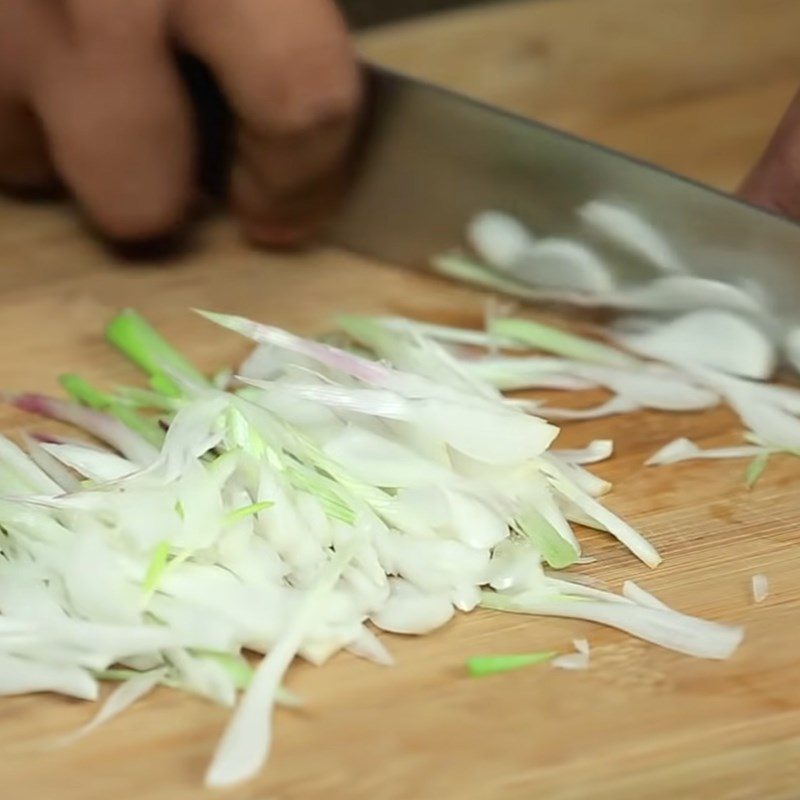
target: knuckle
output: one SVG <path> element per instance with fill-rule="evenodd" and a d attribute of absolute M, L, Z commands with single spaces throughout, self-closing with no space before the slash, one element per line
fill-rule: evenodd
<path fill-rule="evenodd" d="M 91 213 L 95 223 L 106 236 L 115 241 L 124 242 L 135 242 L 156 239 L 169 235 L 179 227 L 184 218 L 184 205 L 176 200 L 168 202 L 157 202 L 145 203 L 124 207 L 118 204 L 111 208 L 101 208 Z"/>
<path fill-rule="evenodd" d="M 285 125 L 289 131 L 304 131 L 330 127 L 349 120 L 355 114 L 357 106 L 354 95 L 345 87 L 336 86 L 328 89 L 322 89 L 315 97 L 299 98 L 297 102 L 286 109 Z"/>
<path fill-rule="evenodd" d="M 260 126 L 265 134 L 285 138 L 291 138 L 349 123 L 359 110 L 361 95 L 357 79 L 346 76 L 328 77 L 312 80 L 287 82 L 277 88 L 274 83 L 270 88 L 271 100 L 268 113 Z"/>

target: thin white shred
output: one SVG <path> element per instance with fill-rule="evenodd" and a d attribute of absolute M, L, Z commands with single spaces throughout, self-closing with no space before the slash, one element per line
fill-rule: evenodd
<path fill-rule="evenodd" d="M 102 452 L 93 447 L 86 447 L 73 444 L 61 444 L 43 443 L 40 447 L 64 465 L 73 469 L 81 475 L 92 480 L 100 482 L 117 480 L 132 474 L 138 469 L 137 465 L 119 455 L 109 452 Z"/>
<path fill-rule="evenodd" d="M 633 603 L 623 603 L 598 600 L 572 600 L 544 597 L 530 592 L 510 597 L 484 596 L 483 606 L 522 613 L 582 619 L 608 625 L 663 647 L 696 657 L 714 659 L 728 659 L 742 642 L 744 632 L 741 627 L 718 624 L 672 611 L 643 606 Z"/>
<path fill-rule="evenodd" d="M 635 401 L 621 395 L 617 395 L 597 406 L 581 409 L 573 409 L 544 406 L 537 409 L 538 415 L 551 420 L 585 420 L 601 418 L 623 413 L 628 413 L 640 410 L 641 406 Z"/>
<path fill-rule="evenodd" d="M 577 652 L 588 656 L 590 652 L 590 646 L 588 640 L 584 638 L 579 639 L 574 639 L 573 644 Z"/>
<path fill-rule="evenodd" d="M 259 665 L 239 705 L 222 736 L 206 774 L 205 784 L 211 788 L 220 788 L 237 784 L 254 776 L 260 769 L 268 758 L 272 737 L 271 717 L 283 676 L 295 657 L 322 604 L 353 556 L 353 549 L 351 545 L 336 555 L 286 627 L 285 631 Z"/>
<path fill-rule="evenodd" d="M 584 670 L 588 668 L 589 664 L 589 658 L 588 654 L 577 652 L 557 656 L 550 661 L 551 666 L 555 668 L 567 670 Z"/>
<path fill-rule="evenodd" d="M 483 330 L 453 327 L 445 325 L 414 320 L 403 317 L 383 316 L 376 319 L 391 329 L 401 332 L 411 331 L 445 343 L 464 345 L 491 350 L 501 348 L 505 350 L 522 350 L 527 349 L 521 344 L 509 339 L 504 339 Z"/>
<path fill-rule="evenodd" d="M 768 579 L 766 575 L 758 573 L 752 576 L 752 594 L 755 603 L 761 603 L 767 598 L 769 591 Z"/>
<path fill-rule="evenodd" d="M 57 745 L 69 745 L 93 732 L 126 710 L 139 700 L 151 692 L 163 679 L 165 675 L 165 670 L 159 669 L 132 678 L 122 683 L 112 691 L 100 709 L 92 719 L 72 733 L 65 736 L 58 740 Z"/>
<path fill-rule="evenodd" d="M 666 610 L 671 609 L 663 602 L 631 580 L 627 580 L 623 582 L 622 591 L 623 596 L 640 605 L 651 608 Z"/>
<path fill-rule="evenodd" d="M 383 643 L 369 628 L 362 626 L 357 637 L 347 646 L 347 650 L 354 655 L 382 666 L 393 666 L 395 662 L 394 658 L 389 650 Z"/>
<path fill-rule="evenodd" d="M 574 639 L 573 642 L 576 652 L 557 656 L 550 662 L 553 667 L 566 670 L 583 670 L 589 668 L 590 658 L 590 646 L 588 640 L 584 639 Z"/>
<path fill-rule="evenodd" d="M 74 492 L 80 490 L 80 482 L 73 472 L 43 448 L 43 443 L 24 433 L 22 437 L 31 460 L 57 484 L 64 490 L 68 492 Z"/>
<path fill-rule="evenodd" d="M 729 459 L 746 458 L 769 452 L 768 448 L 752 445 L 745 445 L 733 447 L 702 449 L 690 440 L 686 438 L 678 438 L 663 446 L 645 461 L 645 465 L 663 465 L 677 463 L 683 461 L 699 459 Z"/>

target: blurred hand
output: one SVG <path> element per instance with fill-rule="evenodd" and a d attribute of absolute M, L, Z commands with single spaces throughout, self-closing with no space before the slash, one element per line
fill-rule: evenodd
<path fill-rule="evenodd" d="M 798 93 L 783 118 L 760 160 L 741 186 L 740 194 L 752 202 L 800 221 L 800 93 Z"/>
<path fill-rule="evenodd" d="M 229 195 L 247 233 L 261 243 L 291 246 L 316 230 L 332 203 L 360 101 L 358 70 L 348 34 L 333 0 L 1 0 L 0 5 L 0 185 L 15 189 L 35 189 L 63 180 L 97 226 L 111 238 L 128 242 L 167 235 L 183 222 L 196 195 L 194 179 L 196 145 L 189 102 L 171 54 L 177 48 L 195 55 L 211 69 L 236 117 L 236 148 Z"/>

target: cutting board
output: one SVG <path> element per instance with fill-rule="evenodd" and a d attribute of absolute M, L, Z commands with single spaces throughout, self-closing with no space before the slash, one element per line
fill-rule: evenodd
<path fill-rule="evenodd" d="M 398 659 L 394 669 L 379 668 L 342 654 L 322 669 L 296 664 L 287 684 L 308 700 L 303 712 L 278 712 L 272 760 L 259 780 L 219 796 L 237 798 L 391 800 L 552 798 L 796 798 L 800 796 L 800 461 L 776 457 L 752 492 L 744 489 L 744 462 L 694 463 L 644 469 L 645 456 L 676 436 L 688 436 L 706 445 L 738 442 L 740 427 L 726 410 L 694 414 L 645 413 L 564 427 L 562 445 L 580 445 L 598 437 L 615 439 L 617 454 L 596 471 L 616 484 L 607 504 L 639 527 L 665 555 L 663 566 L 651 572 L 602 534 L 582 532 L 585 550 L 599 562 L 579 569 L 617 589 L 629 577 L 683 611 L 746 626 L 745 644 L 730 662 L 714 663 L 680 656 L 591 624 L 481 612 L 461 616 L 443 630 L 423 639 L 385 637 Z M 371 33 L 360 44 L 369 56 L 585 134 L 726 188 L 732 187 L 762 146 L 800 75 L 800 5 L 794 0 L 545 0 L 494 6 Z M 335 311 L 390 312 L 461 324 L 479 324 L 485 298 L 477 292 L 324 248 L 292 257 L 248 250 L 225 218 L 204 222 L 185 255 L 146 268 L 116 261 L 85 233 L 69 208 L 0 205 L 0 369 L 3 388 L 53 391 L 58 371 L 73 369 L 105 386 L 138 378 L 102 341 L 102 326 L 119 306 L 135 305 L 194 360 L 208 369 L 234 362 L 246 352 L 245 343 L 190 314 L 194 305 L 250 315 L 306 332 L 324 331 Z M 35 800 L 187 800 L 218 795 L 201 791 L 202 774 L 229 712 L 164 688 L 77 746 L 48 751 L 47 742 L 87 720 L 95 707 L 47 695 L 0 700 L 0 794 Z M 570 649 L 574 637 L 586 637 L 592 645 L 592 665 L 586 672 L 563 672 L 544 666 L 479 680 L 466 678 L 463 663 L 471 654 Z M 9 432 L 41 424 L 19 412 L 1 410 L 0 427 Z M 755 572 L 769 576 L 770 596 L 754 605 L 749 584 Z"/>

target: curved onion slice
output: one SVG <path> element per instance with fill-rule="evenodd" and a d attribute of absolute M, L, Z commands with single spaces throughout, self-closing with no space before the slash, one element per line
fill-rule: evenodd
<path fill-rule="evenodd" d="M 631 580 L 627 580 L 623 583 L 622 592 L 623 596 L 642 606 L 665 610 L 669 610 L 669 607 L 663 602 Z"/>
<path fill-rule="evenodd" d="M 69 744 L 88 735 L 115 717 L 122 713 L 140 699 L 150 693 L 164 677 L 165 669 L 157 669 L 131 678 L 118 686 L 109 696 L 96 715 L 88 722 L 72 733 L 62 738 L 58 743 L 64 745 Z"/>
<path fill-rule="evenodd" d="M 613 440 L 593 440 L 588 444 L 586 448 L 580 449 L 551 450 L 551 454 L 568 463 L 584 465 L 596 463 L 605 460 L 611 456 L 613 452 Z"/>
<path fill-rule="evenodd" d="M 695 385 L 676 371 L 652 365 L 643 366 L 640 370 L 618 369 L 592 365 L 576 364 L 571 368 L 575 373 L 610 389 L 638 406 L 659 410 L 672 411 L 700 410 L 716 406 L 719 402 L 719 396 L 709 389 Z"/>
<path fill-rule="evenodd" d="M 778 387 L 756 383 L 714 371 L 695 363 L 675 360 L 675 364 L 701 383 L 720 393 L 750 431 L 765 445 L 779 449 L 800 449 L 800 420 L 795 414 L 794 404 L 796 400 L 795 394 L 787 387 Z"/>
<path fill-rule="evenodd" d="M 584 245 L 571 240 L 553 237 L 539 240 L 523 250 L 506 269 L 509 274 L 517 279 L 533 286 L 597 294 L 603 294 L 613 290 L 614 284 L 610 270 L 597 255 Z"/>
<path fill-rule="evenodd" d="M 753 379 L 767 379 L 773 372 L 776 365 L 776 352 L 771 342 L 758 327 L 736 315 L 729 312 L 717 310 L 703 310 L 686 314 L 644 333 L 623 335 L 618 337 L 619 341 L 633 351 L 652 358 L 660 359 L 693 361 L 732 374 Z"/>
<path fill-rule="evenodd" d="M 375 625 L 385 631 L 404 634 L 423 634 L 439 628 L 453 616 L 454 608 L 447 596 L 434 594 L 423 591 L 409 582 L 400 578 L 391 580 L 391 594 L 385 605 L 378 611 L 372 614 L 371 619 Z"/>
<path fill-rule="evenodd" d="M 671 246 L 656 228 L 630 209 L 601 200 L 594 200 L 586 203 L 578 211 L 578 215 L 586 226 L 660 272 L 669 273 L 677 273 L 686 272 L 686 268 Z"/>
<path fill-rule="evenodd" d="M 536 288 L 506 273 L 502 273 L 457 254 L 450 253 L 434 257 L 431 261 L 432 269 L 439 274 L 534 302 L 567 304 L 583 308 L 606 308 L 628 310 L 675 312 L 709 308 L 721 308 L 763 317 L 764 309 L 760 299 L 735 286 L 711 279 L 681 275 L 669 275 L 655 279 L 642 286 L 597 294 L 584 293 L 559 289 L 544 289 Z"/>
<path fill-rule="evenodd" d="M 492 210 L 481 212 L 470 221 L 467 231 L 467 238 L 471 246 L 480 257 L 499 270 L 512 269 L 523 254 L 533 243 L 533 239 L 526 227 L 515 218 L 502 212 Z"/>
<path fill-rule="evenodd" d="M 691 276 L 674 275 L 656 279 L 641 287 L 621 292 L 614 302 L 608 305 L 624 308 L 660 311 L 718 308 L 751 313 L 758 315 L 763 314 L 763 309 L 759 302 L 746 292 L 732 285 L 711 279 Z"/>

